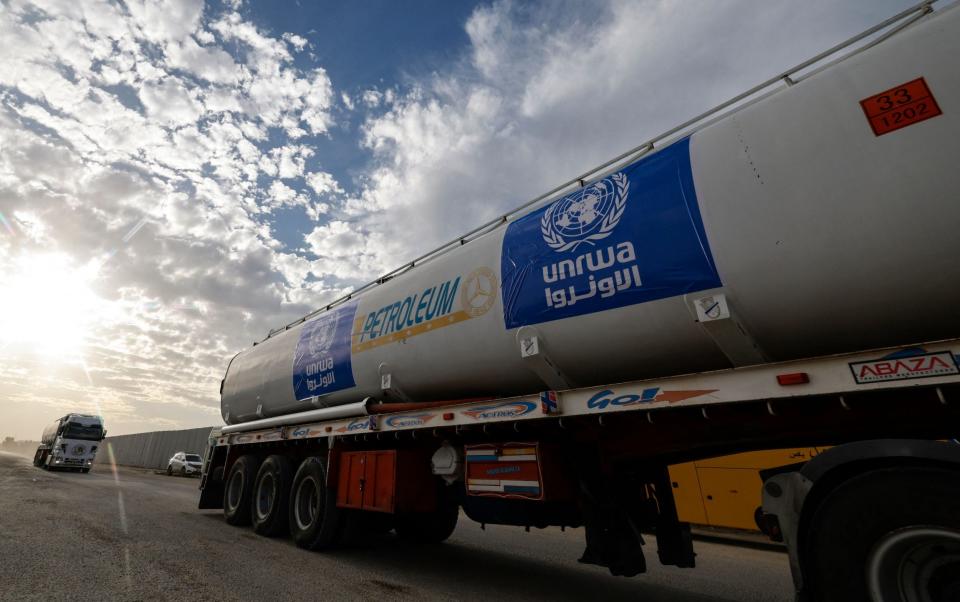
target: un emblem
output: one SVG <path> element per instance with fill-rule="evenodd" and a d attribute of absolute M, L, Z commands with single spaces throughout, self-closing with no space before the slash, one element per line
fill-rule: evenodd
<path fill-rule="evenodd" d="M 610 235 L 622 217 L 628 196 L 628 180 L 625 174 L 618 173 L 596 182 L 552 203 L 541 219 L 541 232 L 546 243 L 558 253 L 573 249 L 584 243 L 592 245 Z"/>
<path fill-rule="evenodd" d="M 333 341 L 336 330 L 337 322 L 336 315 L 320 317 L 311 324 L 311 329 L 308 341 L 308 350 L 312 357 L 327 353 Z"/>

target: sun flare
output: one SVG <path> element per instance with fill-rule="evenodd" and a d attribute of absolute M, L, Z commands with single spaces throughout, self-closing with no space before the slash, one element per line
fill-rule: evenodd
<path fill-rule="evenodd" d="M 54 354 L 61 359 L 80 356 L 90 328 L 96 318 L 98 298 L 89 286 L 93 275 L 91 267 L 77 266 L 66 256 L 61 254 L 26 254 L 16 259 L 0 277 L 0 353 L 33 352 L 43 354 Z"/>

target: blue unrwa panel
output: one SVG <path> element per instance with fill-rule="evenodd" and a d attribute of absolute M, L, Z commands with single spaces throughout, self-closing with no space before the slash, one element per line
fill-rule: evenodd
<path fill-rule="evenodd" d="M 504 318 L 507 329 L 612 309 L 721 286 L 700 216 L 690 167 L 689 139 L 684 139 L 607 177 L 594 182 L 511 223 L 504 236 L 501 265 Z"/>
<path fill-rule="evenodd" d="M 306 324 L 301 331 L 294 358 L 293 371 L 293 386 L 296 399 L 301 400 L 355 386 L 351 360 L 351 330 L 356 310 L 356 303 L 326 312 Z"/>

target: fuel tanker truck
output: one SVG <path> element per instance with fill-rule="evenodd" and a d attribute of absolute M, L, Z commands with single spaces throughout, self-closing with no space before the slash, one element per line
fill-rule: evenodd
<path fill-rule="evenodd" d="M 787 546 L 800 600 L 943 599 L 960 591 L 960 446 L 946 442 L 960 431 L 960 69 L 960 9 L 922 3 L 795 67 L 281 329 L 231 359 L 220 387 L 223 426 L 213 430 L 205 459 L 200 508 L 222 508 L 228 522 L 270 537 L 288 533 L 300 547 L 327 551 L 365 531 L 390 531 L 415 542 L 439 542 L 450 536 L 461 514 L 481 524 L 584 528 L 585 547 L 579 560 L 630 577 L 646 571 L 643 540 L 653 538 L 660 563 L 691 568 L 696 564 L 689 525 L 678 521 L 667 465 L 732 452 L 802 444 L 833 446 L 813 461 L 766 472 L 760 528 Z"/>
<path fill-rule="evenodd" d="M 99 444 L 105 437 L 102 418 L 98 416 L 71 413 L 57 420 L 45 428 L 42 434 L 41 443 L 36 452 L 33 462 L 35 466 L 47 469 L 73 470 L 88 473 L 94 461 Z"/>

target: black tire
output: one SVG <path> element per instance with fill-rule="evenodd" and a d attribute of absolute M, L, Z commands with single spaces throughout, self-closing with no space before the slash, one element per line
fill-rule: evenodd
<path fill-rule="evenodd" d="M 418 513 L 402 514 L 397 516 L 395 526 L 396 533 L 402 540 L 418 544 L 437 544 L 441 543 L 450 537 L 456 528 L 459 516 L 459 504 L 454 494 L 453 488 L 448 486 L 438 486 L 438 506 L 435 512 L 427 513 Z"/>
<path fill-rule="evenodd" d="M 253 455 L 245 455 L 236 460 L 230 470 L 224 490 L 223 506 L 224 514 L 227 523 L 236 526 L 243 526 L 251 524 L 251 499 L 260 459 Z"/>
<path fill-rule="evenodd" d="M 801 541 L 805 541 L 803 559 L 805 585 L 813 600 L 854 602 L 869 599 L 869 568 L 876 565 L 878 553 L 890 539 L 919 528 L 933 527 L 947 538 L 932 547 L 939 567 L 929 572 L 930 580 L 919 588 L 931 594 L 928 599 L 937 602 L 960 599 L 960 542 L 960 499 L 960 473 L 936 468 L 894 467 L 871 471 L 849 479 L 828 494 L 815 511 Z M 879 571 L 885 580 L 898 580 L 898 569 Z M 902 568 L 913 563 L 904 558 L 893 561 Z M 898 591 L 890 599 L 901 599 Z M 955 543 L 949 543 L 952 531 Z"/>
<path fill-rule="evenodd" d="M 166 472 L 166 473 L 168 476 L 172 476 L 173 474 L 173 472 L 172 465 L 168 465 Z"/>
<path fill-rule="evenodd" d="M 90 468 L 82 468 L 81 471 L 82 473 L 86 474 L 90 472 Z"/>
<path fill-rule="evenodd" d="M 293 471 L 289 458 L 279 455 L 270 455 L 261 465 L 255 481 L 252 498 L 251 515 L 254 531 L 262 536 L 273 537 L 284 535 L 288 532 L 290 506 L 289 501 L 293 477 Z"/>
<path fill-rule="evenodd" d="M 182 477 L 186 477 L 187 475 L 185 466 L 181 466 L 180 471 L 180 476 Z"/>
<path fill-rule="evenodd" d="M 306 458 L 300 465 L 292 482 L 289 507 L 289 529 L 295 544 L 302 548 L 314 550 L 323 550 L 332 548 L 339 543 L 341 531 L 341 511 L 336 506 L 336 496 L 333 488 L 327 486 L 327 462 L 325 458 L 314 456 Z"/>

